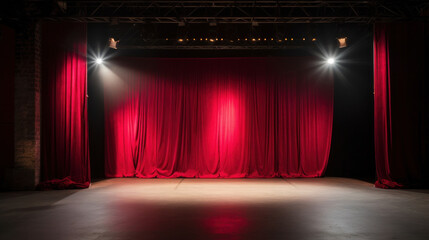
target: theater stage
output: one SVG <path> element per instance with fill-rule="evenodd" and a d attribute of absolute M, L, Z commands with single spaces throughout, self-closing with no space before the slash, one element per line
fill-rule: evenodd
<path fill-rule="evenodd" d="M 0 192 L 0 239 L 295 239 L 426 239 L 429 234 L 429 190 L 387 190 L 374 188 L 373 184 L 358 180 L 342 178 L 279 179 L 150 179 L 118 178 L 103 180 L 93 183 L 89 189 L 34 192 Z"/>

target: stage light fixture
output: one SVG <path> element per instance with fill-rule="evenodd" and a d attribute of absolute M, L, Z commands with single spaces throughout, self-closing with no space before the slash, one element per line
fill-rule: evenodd
<path fill-rule="evenodd" d="M 327 63 L 330 65 L 333 65 L 335 63 L 335 59 L 331 57 L 327 59 Z"/>
<path fill-rule="evenodd" d="M 96 58 L 96 61 L 95 62 L 100 65 L 101 64 L 103 63 L 103 59 L 101 58 Z"/>
<path fill-rule="evenodd" d="M 117 43 L 119 43 L 119 40 L 116 41 L 114 38 L 109 38 L 109 47 L 113 49 L 117 49 Z"/>
<path fill-rule="evenodd" d="M 343 48 L 347 47 L 347 37 L 340 37 L 342 38 L 337 38 L 338 44 L 339 44 L 339 48 Z"/>

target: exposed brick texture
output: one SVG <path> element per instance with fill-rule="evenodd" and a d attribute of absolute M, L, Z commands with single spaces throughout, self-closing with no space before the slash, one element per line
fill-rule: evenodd
<path fill-rule="evenodd" d="M 18 189 L 32 189 L 38 184 L 40 176 L 40 121 L 41 101 L 40 97 L 41 77 L 41 25 L 39 21 L 34 23 L 29 23 L 24 27 L 18 28 L 16 32 L 16 53 L 15 60 L 16 64 L 15 71 L 15 85 L 14 102 L 15 108 L 14 112 L 15 116 L 15 128 L 14 132 L 15 136 L 14 142 L 15 146 L 15 156 L 13 168 L 9 170 L 8 182 L 9 188 Z"/>

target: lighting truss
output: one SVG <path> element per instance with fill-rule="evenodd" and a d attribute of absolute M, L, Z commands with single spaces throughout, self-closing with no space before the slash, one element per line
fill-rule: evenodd
<path fill-rule="evenodd" d="M 251 1 L 241 0 L 231 1 L 227 0 L 207 1 L 190 0 L 184 1 L 161 0 L 157 1 L 135 1 L 131 0 L 119 1 L 97 1 L 93 0 L 61 1 L 27 0 L 20 4 L 16 3 L 12 7 L 19 5 L 19 9 L 12 10 L 6 6 L 0 12 L 3 18 L 16 18 L 24 16 L 32 18 L 39 18 L 57 21 L 73 21 L 95 23 L 111 23 L 112 19 L 120 23 L 157 23 L 164 24 L 168 23 L 177 24 L 184 22 L 188 24 L 197 23 L 255 23 L 259 24 L 270 23 L 331 23 L 335 22 L 348 23 L 370 23 L 376 21 L 387 21 L 420 18 L 422 11 L 429 6 L 428 0 L 415 0 L 403 1 L 399 0 L 379 1 L 337 1 L 333 0 L 319 1 L 287 1 L 281 0 L 275 1 L 265 0 Z"/>

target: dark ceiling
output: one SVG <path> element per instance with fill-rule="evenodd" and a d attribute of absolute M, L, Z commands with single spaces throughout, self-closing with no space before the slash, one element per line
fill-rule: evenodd
<path fill-rule="evenodd" d="M 2 2 L 0 13 L 3 19 L 41 18 L 59 21 L 72 21 L 104 23 L 173 23 L 178 24 L 207 23 L 252 23 L 256 24 L 273 23 L 330 23 L 334 22 L 347 23 L 370 23 L 376 21 L 386 21 L 410 19 L 418 18 L 429 4 L 427 0 L 354 1 L 338 1 L 334 0 L 318 1 L 272 1 L 268 0 L 250 1 L 243 0 L 231 1 L 226 0 L 208 1 L 189 0 L 185 1 L 162 0 L 156 1 L 136 1 L 132 0 L 118 1 L 97 1 L 93 0 L 81 1 L 18 0 Z"/>

